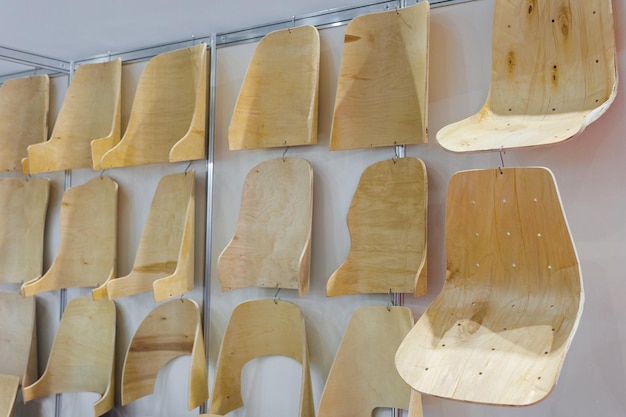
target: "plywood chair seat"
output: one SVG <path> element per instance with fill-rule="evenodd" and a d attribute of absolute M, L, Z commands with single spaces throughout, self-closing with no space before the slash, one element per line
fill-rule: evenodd
<path fill-rule="evenodd" d="M 437 139 L 444 148 L 457 152 L 496 150 L 510 148 L 537 146 L 561 142 L 576 135 L 602 115 L 613 102 L 617 92 L 616 50 L 611 0 L 595 0 L 566 2 L 550 0 L 539 3 L 522 0 L 496 0 L 493 24 L 492 66 L 489 95 L 481 110 L 470 117 L 442 128 L 437 134 Z"/>
<path fill-rule="evenodd" d="M 307 294 L 309 287 L 310 257 L 313 187 L 313 171 L 309 162 L 300 158 L 278 158 L 262 162 L 251 169 L 245 179 L 239 218 L 235 235 L 219 257 L 217 272 L 223 291 L 252 286 L 275 288 L 298 289 L 301 296 Z"/>
<path fill-rule="evenodd" d="M 330 142 L 330 150 L 351 149 L 423 143 L 427 142 L 427 121 L 429 25 L 430 8 L 427 0 L 411 6 L 391 11 L 367 14 L 355 18 L 347 25 L 339 73 Z"/>
<path fill-rule="evenodd" d="M 168 175 L 161 178 L 155 192 L 137 251 L 132 271 L 126 276 L 110 280 L 107 285 L 107 293 L 110 299 L 113 299 L 147 291 L 153 291 L 156 302 L 181 295 L 194 288 L 194 241 L 195 205 L 194 170 L 185 173 Z"/>
<path fill-rule="evenodd" d="M 209 413 L 223 415 L 244 405 L 241 394 L 241 375 L 244 365 L 253 359 L 270 355 L 279 355 L 289 357 L 299 362 L 302 367 L 301 391 L 299 417 L 314 417 L 314 413 L 307 342 L 303 315 L 296 305 L 278 300 L 267 299 L 248 301 L 236 306 L 231 316 L 223 338 L 216 366 L 216 373 Z"/>
<path fill-rule="evenodd" d="M 426 229 L 427 207 L 427 175 L 424 163 L 419 158 L 402 158 L 395 160 L 380 161 L 366 168 L 361 177 L 348 212 L 347 221 L 351 239 L 350 251 L 346 260 L 332 275 L 327 284 L 326 291 L 328 296 L 363 293 L 413 293 L 416 297 L 426 293 Z"/>
<path fill-rule="evenodd" d="M 396 366 L 402 378 L 415 390 L 437 396 L 472 402 L 517 406 L 533 404 L 543 399 L 553 390 L 582 312 L 583 298 L 582 280 L 578 260 L 552 173 L 544 168 L 509 168 L 460 172 L 452 177 L 449 184 L 446 214 L 446 238 L 447 272 L 443 289 L 419 320 L 400 346 L 396 356 Z"/>
<path fill-rule="evenodd" d="M 189 374 L 189 389 L 188 406 L 190 410 L 199 406 L 208 399 L 208 379 L 201 324 L 200 309 L 195 301 L 188 299 L 172 300 L 158 306 L 143 320 L 132 339 L 127 351 L 123 366 L 121 388 L 123 406 L 141 397 L 151 394 L 159 371 L 165 364 L 177 357 L 185 355 L 191 355 L 191 368 Z"/>

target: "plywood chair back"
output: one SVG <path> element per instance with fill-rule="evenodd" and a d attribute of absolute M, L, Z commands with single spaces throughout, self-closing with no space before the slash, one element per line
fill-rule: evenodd
<path fill-rule="evenodd" d="M 270 355 L 279 355 L 291 358 L 299 362 L 302 366 L 301 395 L 299 417 L 314 417 L 307 342 L 303 315 L 296 305 L 278 300 L 267 299 L 248 301 L 240 304 L 234 309 L 225 332 L 216 366 L 215 383 L 209 413 L 224 415 L 242 406 L 243 402 L 241 395 L 241 375 L 244 365 L 253 359 Z"/>
<path fill-rule="evenodd" d="M 45 371 L 39 380 L 23 389 L 24 402 L 55 394 L 75 392 L 93 392 L 103 395 L 94 405 L 94 416 L 100 416 L 113 408 L 114 392 L 113 384 L 116 312 L 114 303 L 106 298 L 94 302 L 90 297 L 76 297 L 69 302 L 59 325 Z"/>
<path fill-rule="evenodd" d="M 2 204 L 0 208 L 0 259 L 0 283 L 22 283 L 41 276 L 43 265 L 43 251 L 45 223 L 48 205 L 50 182 L 48 178 L 33 178 L 27 179 L 5 178 L 0 180 L 0 200 Z"/>
<path fill-rule="evenodd" d="M 616 50 L 611 0 L 596 0 L 565 2 L 555 0 L 537 1 L 515 0 L 496 0 L 494 13 L 491 82 L 488 98 L 480 111 L 467 119 L 446 126 L 437 133 L 437 139 L 443 147 L 455 152 L 494 150 L 506 148 L 535 146 L 561 142 L 577 134 L 603 114 L 613 102 L 617 92 Z"/>
<path fill-rule="evenodd" d="M 306 294 L 309 288 L 310 256 L 313 186 L 313 171 L 309 162 L 300 158 L 278 158 L 262 162 L 251 169 L 245 179 L 238 224 L 233 238 L 218 259 L 218 275 L 223 291 L 252 286 L 275 288 L 299 289 L 300 296 Z"/>
<path fill-rule="evenodd" d="M 424 295 L 426 291 L 426 231 L 427 209 L 427 175 L 424 163 L 419 158 L 403 158 L 378 162 L 368 167 L 362 174 L 351 204 L 347 218 L 351 239 L 350 251 L 346 260 L 332 275 L 327 284 L 327 296 L 363 293 L 412 293 L 416 296 Z"/>
<path fill-rule="evenodd" d="M 91 142 L 97 140 L 116 144 L 120 139 L 121 74 L 121 60 L 117 59 L 109 62 L 94 64 L 85 64 L 78 67 L 67 91 L 61 109 L 54 126 L 51 137 L 48 141 L 28 146 L 28 158 L 23 161 L 23 173 L 37 173 L 79 168 L 92 167 Z"/>
<path fill-rule="evenodd" d="M 108 177 L 100 175 L 84 184 L 70 188 L 63 194 L 60 217 L 60 241 L 57 255 L 49 269 L 40 277 L 22 284 L 22 295 L 27 296 L 63 288 L 78 287 L 98 287 L 92 291 L 95 299 L 106 297 L 106 282 L 114 276 L 116 263 L 117 209 L 117 196 L 118 184 Z"/>
<path fill-rule="evenodd" d="M 584 298 L 579 264 L 552 173 L 544 168 L 510 168 L 459 172 L 452 177 L 449 184 L 446 214 L 446 238 L 447 272 L 443 289 L 419 320 L 398 349 L 395 363 L 402 378 L 417 391 L 437 396 L 472 402 L 518 406 L 536 403 L 549 394 L 554 387 L 580 318 Z"/>
<path fill-rule="evenodd" d="M 102 153 L 99 169 L 127 166 L 200 159 L 204 158 L 206 152 L 205 137 L 207 114 L 207 63 L 206 44 L 200 44 L 195 46 L 158 55 L 149 62 L 141 75 L 133 103 L 126 131 L 120 142 L 107 150 L 103 147 L 94 151 L 94 159 L 97 153 Z"/>
<path fill-rule="evenodd" d="M 0 359 L 0 375 L 10 375 L 18 377 L 18 383 L 24 386 L 32 383 L 37 377 L 37 350 L 35 300 L 32 296 L 25 298 L 16 293 L 8 292 L 0 292 Z"/>
<path fill-rule="evenodd" d="M 160 181 L 155 192 L 137 251 L 132 271 L 126 276 L 109 281 L 107 287 L 108 297 L 113 299 L 152 290 L 156 302 L 181 295 L 194 288 L 194 219 L 195 207 L 194 170 L 183 173 L 164 176 Z"/>
<path fill-rule="evenodd" d="M 320 67 L 320 42 L 318 30 L 312 26 L 302 26 L 272 32 L 265 36 L 258 45 L 250 63 L 234 110 L 229 129 L 229 146 L 231 150 L 317 144 L 319 75 Z"/>
<path fill-rule="evenodd" d="M 412 6 L 391 11 L 358 16 L 347 24 L 340 68 L 331 133 L 330 149 L 335 150 L 390 146 L 398 144 L 417 144 L 427 142 L 428 45 L 430 8 L 426 0 Z"/>
<path fill-rule="evenodd" d="M 381 407 L 410 410 L 411 389 L 399 376 L 394 363 L 395 352 L 414 324 L 412 313 L 408 307 L 365 306 L 358 309 L 353 313 L 336 355 L 323 391 L 317 416 L 324 417 L 353 415 L 358 416 L 371 416 L 376 408 Z M 421 407 L 418 407 L 408 414 L 412 417 L 421 416 Z"/>
<path fill-rule="evenodd" d="M 27 147 L 32 144 L 45 141 L 48 135 L 49 87 L 49 77 L 45 75 L 10 79 L 4 82 L 0 88 L 0 144 L 0 171 L 22 171 L 21 160 L 27 156 Z"/>
<path fill-rule="evenodd" d="M 121 392 L 122 396 L 122 406 L 142 397 L 153 393 L 155 381 L 160 369 L 167 363 L 175 358 L 186 355 L 191 355 L 191 367 L 189 375 L 189 389 L 188 406 L 190 410 L 199 406 L 208 399 L 208 378 L 201 324 L 200 309 L 195 301 L 188 299 L 180 299 L 167 302 L 158 306 L 143 320 L 135 334 L 127 351 L 122 372 Z"/>

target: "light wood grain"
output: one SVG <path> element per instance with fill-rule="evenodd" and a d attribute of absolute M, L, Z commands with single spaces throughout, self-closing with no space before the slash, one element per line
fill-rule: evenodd
<path fill-rule="evenodd" d="M 446 126 L 437 133 L 437 139 L 444 148 L 457 152 L 492 150 L 543 145 L 560 142 L 575 136 L 604 113 L 614 100 L 617 90 L 616 50 L 611 0 L 596 0 L 565 2 L 558 1 L 497 0 L 494 6 L 491 85 L 488 98 L 480 111 L 471 117 Z"/>
<path fill-rule="evenodd" d="M 76 392 L 93 392 L 103 395 L 94 405 L 94 417 L 100 416 L 113 408 L 113 383 L 116 311 L 114 303 L 106 298 L 95 302 L 89 297 L 76 297 L 69 302 L 64 313 L 54 340 L 46 368 L 41 378 L 31 385 L 23 388 L 24 402 L 59 393 Z"/>
<path fill-rule="evenodd" d="M 246 73 L 231 120 L 228 137 L 230 150 L 234 150 L 317 144 L 319 79 L 320 63 L 320 42 L 318 30 L 312 26 L 302 26 L 272 32 L 265 36 L 257 46 Z"/>
<path fill-rule="evenodd" d="M 188 172 L 164 176 L 159 182 L 152 201 L 139 244 L 132 271 L 126 276 L 110 280 L 107 286 L 108 298 L 113 299 L 152 290 L 157 302 L 186 293 L 194 288 L 194 237 L 195 203 L 194 170 Z"/>
<path fill-rule="evenodd" d="M 235 234 L 218 259 L 218 277 L 224 291 L 251 286 L 277 288 L 298 289 L 301 296 L 307 294 L 309 287 L 311 232 L 312 222 L 313 172 L 310 163 L 302 158 L 278 158 L 262 162 L 251 169 L 245 179 L 239 218 Z"/>
<path fill-rule="evenodd" d="M 356 17 L 347 25 L 339 73 L 330 143 L 330 150 L 352 149 L 387 146 L 399 144 L 417 144 L 427 142 L 428 52 L 429 18 L 430 10 L 428 1 L 422 1 L 412 6 L 392 11 L 368 14 Z"/>
<path fill-rule="evenodd" d="M 4 82 L 0 88 L 0 171 L 21 171 L 21 160 L 27 156 L 27 147 L 32 144 L 45 141 L 48 137 L 49 85 L 49 77 L 45 75 L 11 79 Z"/>
<path fill-rule="evenodd" d="M 104 152 L 100 159 L 99 169 L 197 159 L 204 159 L 206 151 L 205 138 L 207 114 L 206 105 L 207 98 L 206 69 L 207 63 L 206 44 L 200 44 L 195 46 L 157 55 L 148 63 L 139 80 L 126 130 L 120 142 L 108 150 L 98 149 L 98 153 Z"/>
<path fill-rule="evenodd" d="M 0 359 L 0 375 L 12 375 L 18 377 L 18 383 L 24 386 L 29 385 L 37 379 L 37 348 L 35 302 L 34 296 L 25 298 L 16 293 L 8 292 L 0 292 Z"/>
<path fill-rule="evenodd" d="M 117 196 L 118 184 L 108 177 L 102 176 L 93 179 L 84 184 L 70 188 L 63 194 L 60 217 L 60 241 L 57 255 L 49 269 L 40 277 L 24 283 L 22 287 L 22 295 L 27 296 L 63 288 L 78 287 L 99 287 L 93 290 L 94 299 L 106 297 L 106 282 L 115 275 L 117 232 Z"/>
<path fill-rule="evenodd" d="M 48 178 L 32 178 L 28 179 L 4 178 L 0 180 L 0 200 L 2 204 L 0 208 L 0 253 L 0 283 L 22 283 L 41 276 L 43 265 L 43 254 L 45 222 L 48 205 L 50 182 Z"/>
<path fill-rule="evenodd" d="M 291 358 L 299 362 L 302 366 L 301 392 L 299 417 L 314 417 L 314 413 L 307 342 L 303 315 L 296 305 L 278 300 L 265 299 L 249 301 L 239 304 L 233 311 L 223 338 L 216 366 L 215 383 L 209 413 L 224 415 L 244 405 L 241 395 L 241 372 L 244 365 L 253 359 L 270 355 L 279 355 Z"/>
<path fill-rule="evenodd" d="M 19 386 L 19 377 L 12 375 L 6 375 L 0 374 L 0 417 L 13 417 L 14 407 Z"/>
<path fill-rule="evenodd" d="M 552 173 L 544 168 L 511 168 L 504 169 L 468 171 L 455 174 L 449 184 L 446 214 L 446 239 L 447 273 L 443 289 L 419 320 L 399 348 L 396 357 L 397 368 L 402 378 L 416 390 L 428 394 L 471 402 L 518 406 L 536 403 L 546 397 L 553 389 L 580 318 L 584 298 L 579 264 Z"/>
<path fill-rule="evenodd" d="M 190 410 L 199 406 L 208 399 L 208 378 L 201 324 L 200 309 L 195 301 L 188 299 L 180 299 L 167 302 L 158 306 L 143 320 L 132 339 L 127 351 L 122 372 L 121 392 L 123 406 L 137 399 L 153 393 L 155 381 L 160 370 L 166 363 L 179 356 L 192 355 L 191 368 L 189 372 L 189 389 L 188 406 Z"/>
<path fill-rule="evenodd" d="M 92 167 L 91 141 L 100 140 L 111 143 L 117 143 L 120 139 L 121 71 L 121 60 L 117 59 L 110 62 L 95 64 L 85 64 L 78 67 L 67 90 L 61 109 L 55 123 L 50 139 L 46 142 L 30 145 L 28 149 L 28 156 L 23 162 L 23 170 L 24 174 L 47 172 L 70 169 Z"/>
<path fill-rule="evenodd" d="M 419 158 L 402 158 L 395 160 L 380 161 L 366 168 L 361 177 L 348 212 L 347 221 L 351 239 L 350 251 L 346 260 L 332 275 L 327 283 L 326 292 L 328 296 L 363 293 L 413 293 L 416 297 L 426 294 L 427 208 L 427 175 L 424 163 Z"/>
<path fill-rule="evenodd" d="M 413 317 L 410 309 L 406 307 L 367 306 L 359 308 L 352 314 L 332 366 L 321 397 L 317 417 L 364 416 L 372 416 L 374 411 L 378 407 L 410 409 L 411 389 L 399 376 L 394 363 L 395 352 L 414 324 Z M 417 408 L 410 410 L 409 417 L 421 416 L 421 402 Z"/>

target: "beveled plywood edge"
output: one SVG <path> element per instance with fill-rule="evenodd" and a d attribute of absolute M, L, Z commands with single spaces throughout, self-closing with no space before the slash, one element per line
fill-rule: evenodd
<path fill-rule="evenodd" d="M 13 415 L 14 407 L 17 396 L 20 378 L 16 376 L 0 374 L 0 417 L 12 417 Z"/>
<path fill-rule="evenodd" d="M 209 397 L 208 374 L 202 326 L 202 320 L 198 304 L 194 301 L 196 308 L 196 328 L 191 356 L 191 367 L 189 377 L 189 382 L 188 409 L 191 410 L 199 406 L 207 401 Z"/>

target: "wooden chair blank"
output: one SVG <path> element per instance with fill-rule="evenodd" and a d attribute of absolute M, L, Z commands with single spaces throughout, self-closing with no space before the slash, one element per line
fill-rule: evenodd
<path fill-rule="evenodd" d="M 126 276 L 110 280 L 107 286 L 107 292 L 110 300 L 142 292 L 153 291 L 156 302 L 184 294 L 194 288 L 194 219 L 195 207 L 194 170 L 184 173 L 164 176 L 160 181 L 155 192 L 137 251 L 132 271 Z"/>
<path fill-rule="evenodd" d="M 39 380 L 23 389 L 24 402 L 55 394 L 74 392 L 93 392 L 103 395 L 94 405 L 94 417 L 100 416 L 113 408 L 114 394 L 113 385 L 116 311 L 114 303 L 106 298 L 95 302 L 89 297 L 76 297 L 69 302 L 59 325 L 45 371 Z"/>
<path fill-rule="evenodd" d="M 0 180 L 0 200 L 2 204 L 0 208 L 0 217 L 2 221 L 0 225 L 0 283 L 22 283 L 41 276 L 43 265 L 43 253 L 45 222 L 47 212 L 50 183 L 48 178 L 33 178 L 27 179 L 5 178 Z"/>
<path fill-rule="evenodd" d="M 229 149 L 233 150 L 317 144 L 319 74 L 320 68 L 320 46 L 319 33 L 313 25 L 282 30 L 274 31 L 265 36 L 258 45 L 250 63 L 234 110 L 229 129 Z"/>
<path fill-rule="evenodd" d="M 49 269 L 40 277 L 24 283 L 22 287 L 22 295 L 27 296 L 63 288 L 78 287 L 98 287 L 92 291 L 95 300 L 106 296 L 106 282 L 114 276 L 116 263 L 117 207 L 117 195 L 118 185 L 108 176 L 97 177 L 82 185 L 73 187 L 65 191 L 61 202 L 60 225 L 60 241 L 57 255 Z"/>
<path fill-rule="evenodd" d="M 428 50 L 429 21 L 430 7 L 426 0 L 412 6 L 386 12 L 368 14 L 356 17 L 347 25 L 339 74 L 330 142 L 330 150 L 351 149 L 423 143 L 427 142 Z"/>
<path fill-rule="evenodd" d="M 409 417 L 422 417 L 421 402 L 410 408 L 411 389 L 399 376 L 394 363 L 395 352 L 402 341 L 413 326 L 413 315 L 408 307 L 365 306 L 358 309 L 353 313 L 340 345 L 326 382 L 319 406 L 317 417 L 362 416 L 372 416 L 375 409 L 379 407 L 394 408 L 409 410 Z"/>
<path fill-rule="evenodd" d="M 579 264 L 552 173 L 544 168 L 509 168 L 459 172 L 449 182 L 446 216 L 446 240 L 447 272 L 443 289 L 417 322 L 397 351 L 396 366 L 402 378 L 414 389 L 426 394 L 472 402 L 517 406 L 533 404 L 547 396 L 554 387 L 580 318 L 584 298 Z"/>
<path fill-rule="evenodd" d="M 300 296 L 306 294 L 309 288 L 310 254 L 312 218 L 313 172 L 309 162 L 300 158 L 276 158 L 259 164 L 251 169 L 245 179 L 239 218 L 235 234 L 218 259 L 218 276 L 224 291 L 253 286 L 274 288 L 299 289 Z"/>
<path fill-rule="evenodd" d="M 200 44 L 195 46 L 157 55 L 148 63 L 139 80 L 126 130 L 120 142 L 106 149 L 107 144 L 93 148 L 95 159 L 100 155 L 99 169 L 138 165 L 201 159 L 205 158 L 206 149 L 205 140 L 207 113 L 207 99 L 206 44 Z"/>
<path fill-rule="evenodd" d="M 47 172 L 70 169 L 92 167 L 91 141 L 100 140 L 109 143 L 117 143 L 120 139 L 121 69 L 121 59 L 97 64 L 85 64 L 78 67 L 68 89 L 50 139 L 46 142 L 30 145 L 28 149 L 28 156 L 22 163 L 23 174 Z"/>
<path fill-rule="evenodd" d="M 241 374 L 243 366 L 253 359 L 270 355 L 279 355 L 289 357 L 299 362 L 302 366 L 301 395 L 298 417 L 314 417 L 314 413 L 307 343 L 303 315 L 296 305 L 278 300 L 267 299 L 248 301 L 240 304 L 234 309 L 225 332 L 216 366 L 215 383 L 209 413 L 223 415 L 244 405 L 241 395 Z"/>
<path fill-rule="evenodd" d="M 197 303 L 189 299 L 180 299 L 167 302 L 156 307 L 141 323 L 133 338 L 127 351 L 123 367 L 121 389 L 123 406 L 141 397 L 152 394 L 157 376 L 161 368 L 174 358 L 185 355 L 191 355 L 191 367 L 189 375 L 189 391 L 188 406 L 190 410 L 199 406 L 208 399 L 208 380 L 200 313 Z"/>
<path fill-rule="evenodd" d="M 401 158 L 401 159 L 378 162 L 366 168 L 361 177 L 352 201 L 347 218 L 351 239 L 350 251 L 346 260 L 333 274 L 328 281 L 326 291 L 328 296 L 364 293 L 413 293 L 416 297 L 426 294 L 426 229 L 427 207 L 427 178 L 425 164 L 419 158 Z"/>
<path fill-rule="evenodd" d="M 481 110 L 468 118 L 446 126 L 437 133 L 437 139 L 444 148 L 455 152 L 497 150 L 508 148 L 536 146 L 560 142 L 575 136 L 604 113 L 614 100 L 617 90 L 616 50 L 611 0 L 594 0 L 566 2 L 551 0 L 539 2 L 520 0 L 496 0 L 494 12 L 491 80 L 489 94 Z"/>
<path fill-rule="evenodd" d="M 0 171 L 22 171 L 21 160 L 27 156 L 27 147 L 32 144 L 45 141 L 48 136 L 49 84 L 49 77 L 45 75 L 10 79 L 4 82 L 0 88 L 0 144 Z"/>

